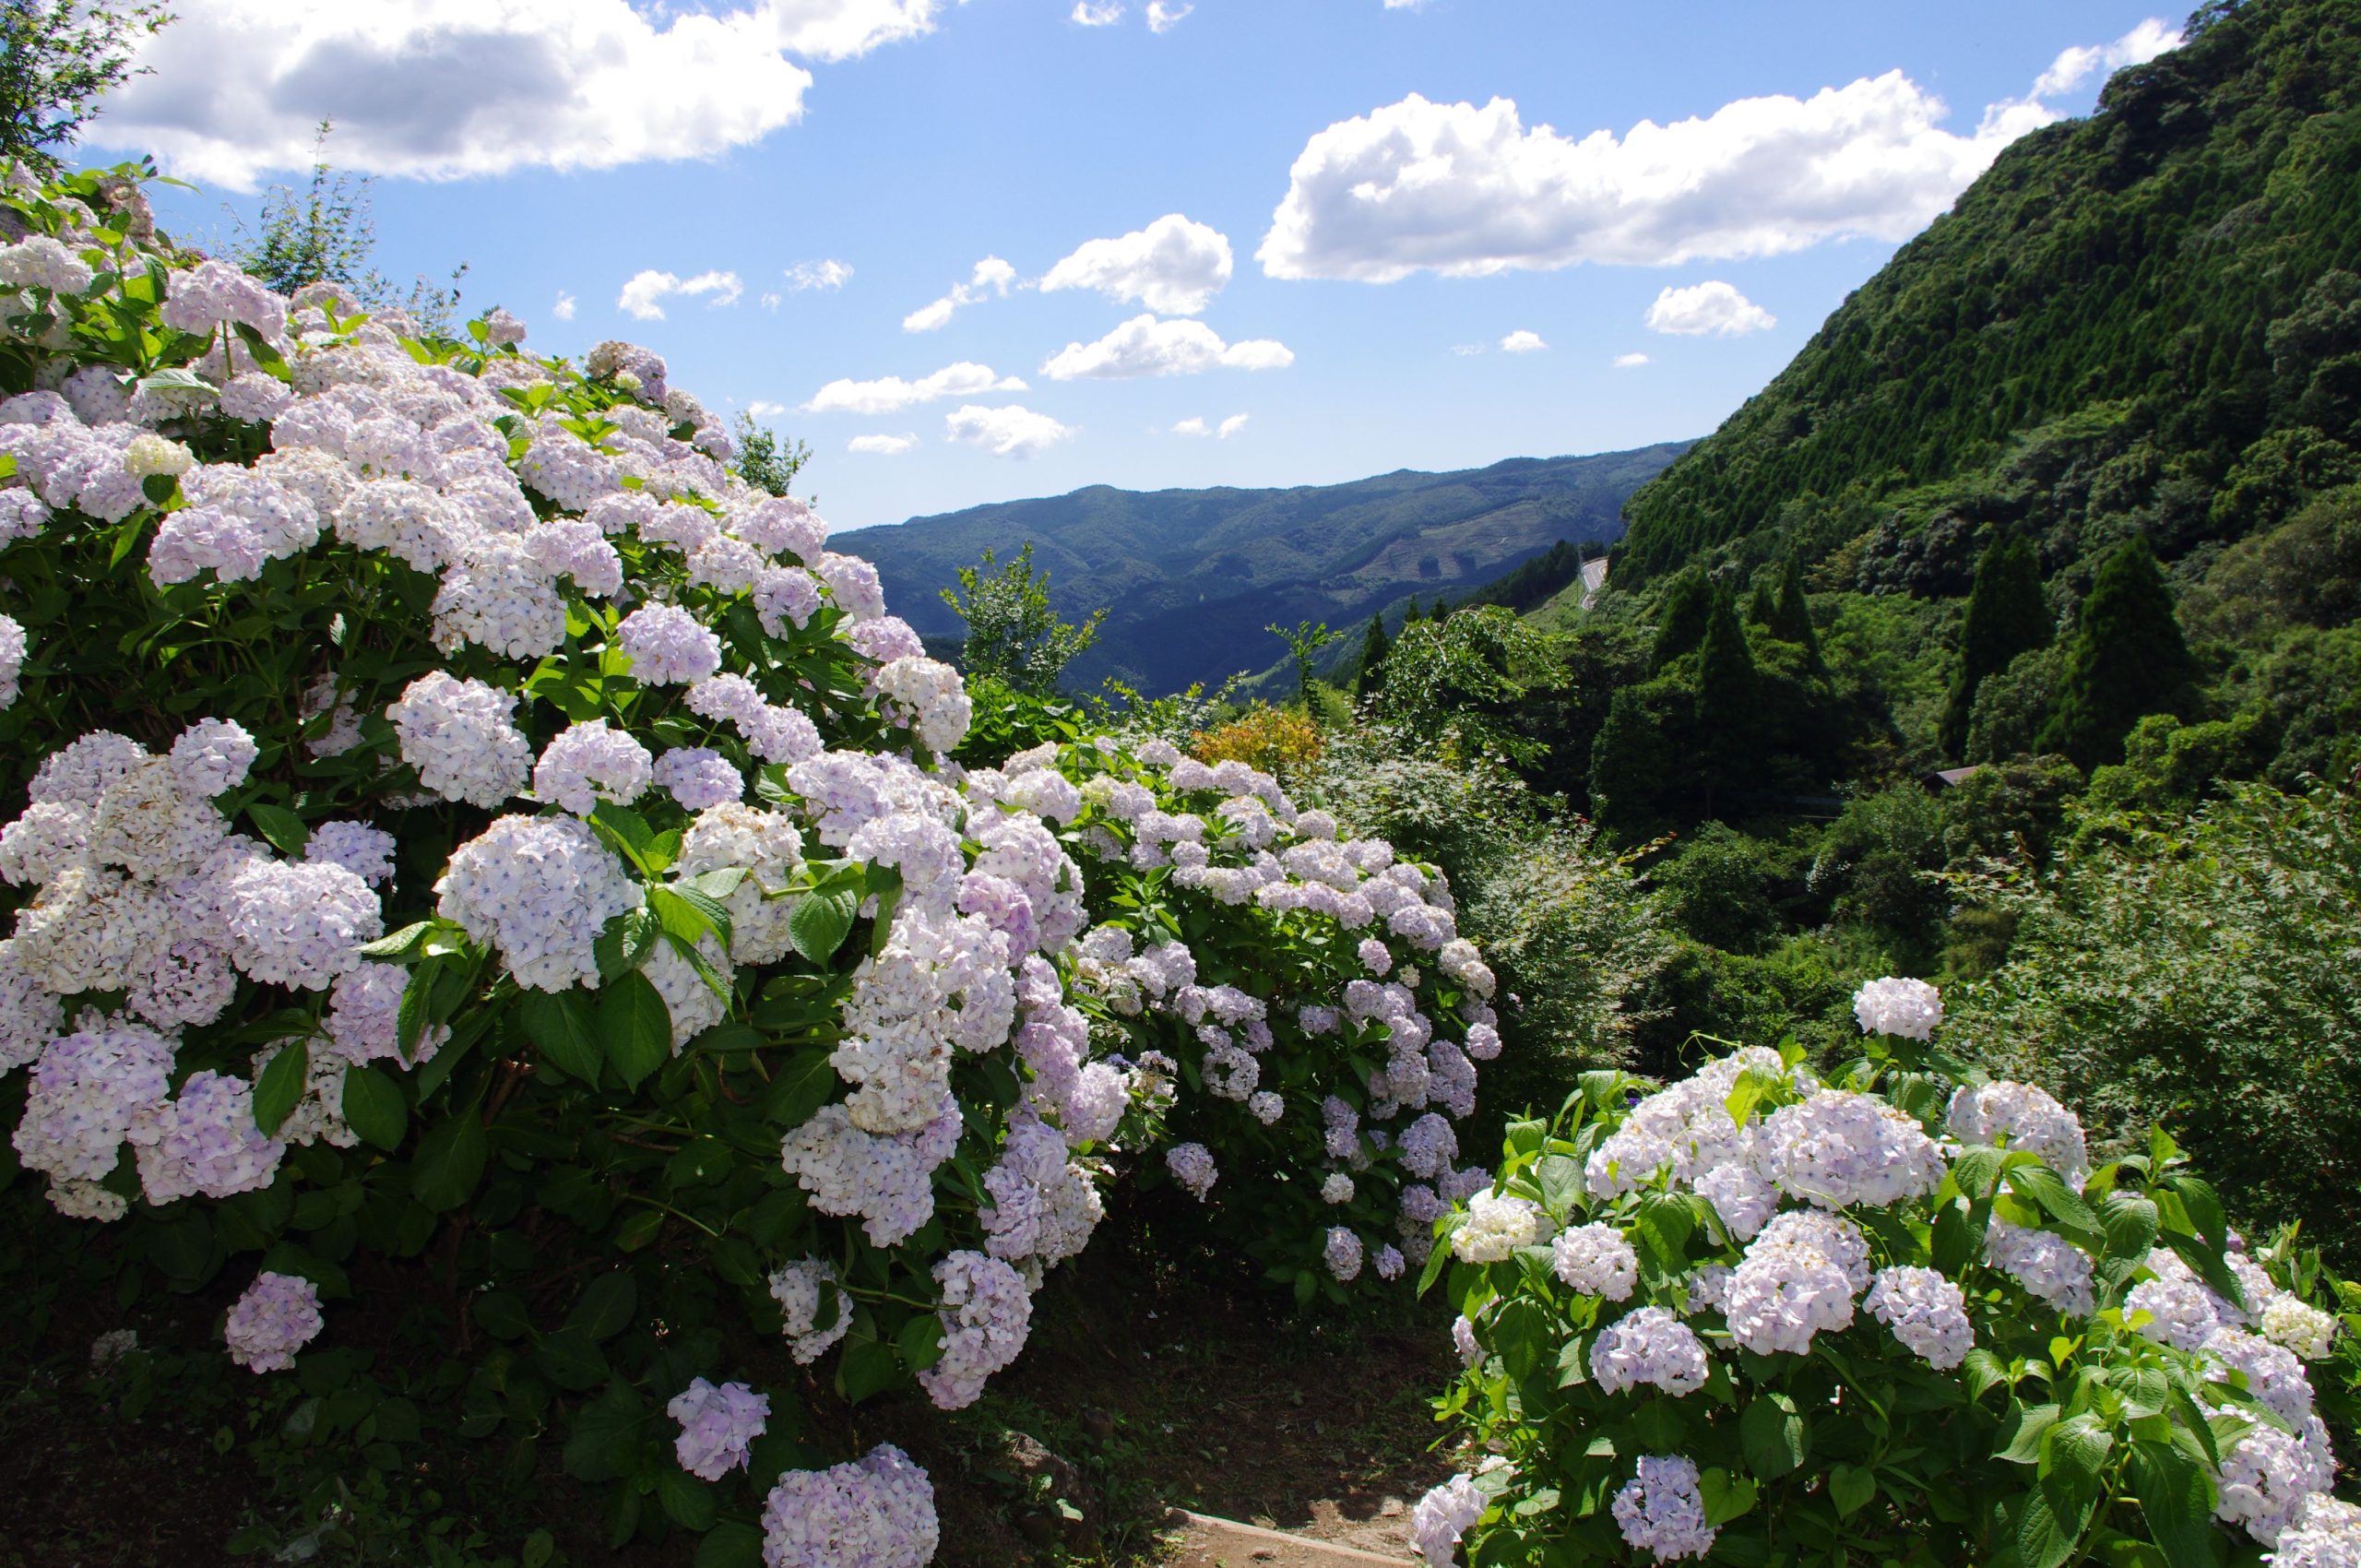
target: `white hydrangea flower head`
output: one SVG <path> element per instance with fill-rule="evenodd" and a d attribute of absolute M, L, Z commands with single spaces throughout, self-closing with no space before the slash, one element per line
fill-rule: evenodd
<path fill-rule="evenodd" d="M 2246 1389 L 2289 1423 L 2299 1428 L 2313 1412 L 2315 1395 L 2301 1360 L 2292 1350 L 2236 1327 L 2225 1325 L 2210 1333 L 2201 1348 L 2205 1358 L 2213 1363 L 2205 1373 L 2210 1382 L 2229 1382 L 2232 1372 L 2241 1375 Z"/>
<path fill-rule="evenodd" d="M 1929 1040 L 1943 1016 L 1939 989 L 1927 982 L 1912 979 L 1890 977 L 1867 981 L 1855 995 L 1855 1014 L 1864 1034 L 1885 1034 L 1923 1041 Z"/>
<path fill-rule="evenodd" d="M 1203 1144 L 1186 1141 L 1167 1150 L 1165 1158 L 1168 1169 L 1176 1181 L 1194 1197 L 1203 1202 L 1218 1178 L 1218 1170 L 1213 1156 Z"/>
<path fill-rule="evenodd" d="M 2173 1254 L 2161 1251 L 2152 1253 L 2147 1265 L 2156 1276 L 2133 1286 L 2124 1298 L 2122 1310 L 2127 1322 L 2136 1322 L 2139 1332 L 2150 1338 L 2185 1351 L 2196 1352 L 2221 1324 L 2215 1298 Z"/>
<path fill-rule="evenodd" d="M 1805 1245 L 1818 1250 L 1845 1274 L 1850 1289 L 1857 1294 L 1869 1286 L 1869 1244 L 1859 1229 L 1848 1220 L 1812 1208 L 1778 1214 L 1761 1232 L 1753 1245 L 1766 1248 L 1787 1244 Z"/>
<path fill-rule="evenodd" d="M 1465 1218 L 1452 1237 L 1453 1253 L 1466 1263 L 1486 1264 L 1506 1260 L 1520 1247 L 1538 1244 L 1547 1231 L 1548 1217 L 1539 1206 L 1517 1195 L 1483 1191 L 1470 1196 Z"/>
<path fill-rule="evenodd" d="M 1618 1228 L 1608 1224 L 1595 1222 L 1570 1228 L 1556 1238 L 1552 1245 L 1554 1273 L 1562 1283 L 1579 1294 L 1618 1302 L 1629 1298 L 1637 1284 L 1638 1255 Z"/>
<path fill-rule="evenodd" d="M 654 759 L 647 748 L 627 732 L 611 728 L 604 718 L 574 723 L 549 742 L 533 771 L 534 794 L 577 816 L 589 817 L 601 801 L 625 806 L 636 801 L 653 783 Z"/>
<path fill-rule="evenodd" d="M 401 758 L 417 770 L 422 787 L 445 798 L 492 810 L 526 788 L 535 760 L 529 744 L 510 720 L 516 703 L 515 695 L 472 679 L 461 680 L 437 670 L 413 682 L 386 713 L 397 733 Z"/>
<path fill-rule="evenodd" d="M 1698 1467 L 1686 1456 L 1643 1455 L 1639 1459 L 1635 1475 L 1615 1494 L 1610 1510 L 1626 1542 L 1635 1550 L 1647 1551 L 1659 1562 L 1703 1556 L 1712 1549 L 1719 1530 L 1707 1525 Z"/>
<path fill-rule="evenodd" d="M 2321 1360 L 2330 1357 L 2340 1324 L 2337 1317 L 2314 1308 L 2292 1293 L 2282 1293 L 2271 1300 L 2260 1313 L 2260 1327 L 2263 1336 L 2306 1360 Z"/>

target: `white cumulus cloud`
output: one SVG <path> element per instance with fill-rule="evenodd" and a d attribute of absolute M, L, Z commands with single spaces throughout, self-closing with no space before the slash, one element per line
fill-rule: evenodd
<path fill-rule="evenodd" d="M 802 407 L 806 412 L 882 413 L 951 397 L 970 397 L 986 393 L 1026 390 L 1026 383 L 1017 377 L 1001 377 L 987 365 L 961 361 L 913 382 L 895 375 L 865 381 L 840 378 L 825 385 Z"/>
<path fill-rule="evenodd" d="M 1014 267 L 1002 258 L 989 255 L 977 262 L 967 281 L 955 284 L 945 295 L 904 317 L 903 330 L 913 333 L 935 330 L 948 324 L 957 309 L 996 295 L 1004 297 L 1016 276 Z"/>
<path fill-rule="evenodd" d="M 1190 437 L 1204 437 L 1211 434 L 1211 428 L 1203 417 L 1191 416 L 1177 422 L 1171 427 L 1171 434 Z"/>
<path fill-rule="evenodd" d="M 2035 83 L 2032 94 L 2036 98 L 2057 97 L 2073 91 L 2095 72 L 2117 70 L 2126 65 L 2145 63 L 2179 45 L 2182 41 L 2180 30 L 2160 18 L 2146 18 L 2112 43 L 2070 47 L 2061 52 Z"/>
<path fill-rule="evenodd" d="M 1147 23 L 1152 32 L 1159 35 L 1170 30 L 1192 12 L 1193 4 L 1167 5 L 1164 0 L 1149 0 L 1145 14 Z"/>
<path fill-rule="evenodd" d="M 1612 362 L 1614 368 L 1620 369 L 1635 368 L 1645 365 L 1650 362 L 1650 357 L 1643 352 L 1635 351 L 1617 355 Z"/>
<path fill-rule="evenodd" d="M 1515 354 L 1528 353 L 1547 350 L 1548 344 L 1537 333 L 1525 329 L 1517 329 L 1504 336 L 1498 344 L 1501 351 Z"/>
<path fill-rule="evenodd" d="M 568 321 L 574 319 L 576 308 L 576 300 L 575 294 L 560 290 L 552 307 L 552 315 L 556 320 Z"/>
<path fill-rule="evenodd" d="M 658 320 L 666 318 L 661 300 L 673 295 L 694 296 L 711 295 L 707 304 L 715 307 L 733 305 L 742 294 L 742 282 L 734 271 L 712 270 L 685 279 L 669 271 L 644 268 L 625 282 L 617 299 L 617 307 L 639 320 Z"/>
<path fill-rule="evenodd" d="M 1241 432 L 1248 422 L 1250 416 L 1244 412 L 1224 418 L 1217 429 L 1217 436 L 1221 439 L 1227 439 Z"/>
<path fill-rule="evenodd" d="M 1093 343 L 1072 342 L 1044 363 L 1042 372 L 1052 379 L 1116 378 L 1195 374 L 1216 368 L 1257 370 L 1282 368 L 1293 362 L 1293 352 L 1274 339 L 1253 339 L 1227 344 L 1209 326 L 1194 320 L 1165 319 L 1145 314 L 1133 317 Z"/>
<path fill-rule="evenodd" d="M 1074 436 L 1075 430 L 1045 414 L 1014 405 L 994 408 L 967 404 L 945 416 L 946 435 L 953 441 L 979 446 L 994 457 L 1022 458 L 1032 457 Z"/>
<path fill-rule="evenodd" d="M 917 434 L 867 434 L 852 437 L 848 443 L 848 451 L 856 454 L 888 456 L 901 455 L 916 447 L 919 443 Z"/>
<path fill-rule="evenodd" d="M 1251 416 L 1242 412 L 1222 419 L 1216 427 L 1202 417 L 1192 417 L 1181 420 L 1169 428 L 1172 434 L 1192 437 L 1215 437 L 1227 439 L 1240 433 L 1249 422 Z"/>
<path fill-rule="evenodd" d="M 1075 24 L 1086 27 L 1104 27 L 1119 21 L 1125 9 L 1120 0 L 1106 0 L 1094 4 L 1092 0 L 1076 0 L 1070 19 Z"/>
<path fill-rule="evenodd" d="M 1574 140 L 1546 125 L 1525 127 L 1513 101 L 1437 103 L 1417 95 L 1323 129 L 1309 139 L 1257 255 L 1271 277 L 1393 281 L 1422 270 L 1464 277 L 1592 262 L 1644 265 L 1778 254 L 1851 235 L 1902 240 L 1940 213 L 2015 135 L 2054 117 L 2035 105 L 1992 116 L 1972 136 L 1944 130 L 1945 104 L 1897 70 L 1802 98 L 1770 96 L 1731 101 L 1710 115 L 1661 125 L 1643 120 L 1620 138 L 1603 129 Z"/>
<path fill-rule="evenodd" d="M 1405 9 L 1415 10 L 1423 8 L 1427 0 L 1383 0 L 1383 9 Z"/>
<path fill-rule="evenodd" d="M 1120 302 L 1136 302 L 1157 313 L 1185 315 L 1199 314 L 1233 276 L 1233 253 L 1228 238 L 1211 227 L 1172 212 L 1139 230 L 1119 237 L 1089 240 L 1056 264 L 1039 281 L 1043 292 L 1088 288 Z"/>
<path fill-rule="evenodd" d="M 787 406 L 778 402 L 763 399 L 754 399 L 748 404 L 746 412 L 756 421 L 766 421 L 788 411 Z"/>
<path fill-rule="evenodd" d="M 1664 334 L 1694 336 L 1708 335 L 1733 336 L 1768 329 L 1776 326 L 1776 318 L 1726 281 L 1711 280 L 1683 288 L 1664 288 L 1646 312 L 1643 324 L 1651 330 Z"/>
<path fill-rule="evenodd" d="M 568 170 L 706 156 L 749 144 L 801 118 L 813 74 L 796 60 L 830 62 L 932 30 L 943 0 L 720 0 L 701 8 L 645 6 L 631 0 L 203 0 L 140 48 L 138 64 L 153 69 L 109 94 L 102 145 L 153 150 L 170 171 L 208 184 L 250 191 L 267 171 L 309 168 L 317 123 L 334 117 L 333 159 L 340 168 L 393 175 L 449 179 L 537 166 Z"/>

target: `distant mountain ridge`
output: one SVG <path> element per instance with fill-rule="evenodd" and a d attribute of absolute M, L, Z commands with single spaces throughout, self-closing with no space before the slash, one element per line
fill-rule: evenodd
<path fill-rule="evenodd" d="M 1401 470 L 1348 483 L 1275 489 L 1125 491 L 1099 484 L 1058 496 L 991 505 L 838 535 L 839 545 L 875 563 L 893 609 L 928 638 L 956 638 L 962 626 L 937 593 L 990 548 L 1003 561 L 1031 541 L 1037 564 L 1051 574 L 1053 603 L 1073 620 L 1104 605 L 1109 611 L 1099 643 L 1067 672 L 1069 688 L 1088 689 L 1111 674 L 1156 695 L 1268 666 L 1285 651 L 1265 625 L 1312 618 L 1345 630 L 1410 598 L 1461 597 L 1563 541 L 1603 546 L 1621 537 L 1623 502 L 1690 445 L 1679 442 L 1591 456 L 1511 459 L 1481 469 L 1438 473 Z"/>

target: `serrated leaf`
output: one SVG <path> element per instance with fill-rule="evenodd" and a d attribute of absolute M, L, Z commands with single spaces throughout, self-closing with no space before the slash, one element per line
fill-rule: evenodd
<path fill-rule="evenodd" d="M 2159 1232 L 2159 1212 L 2154 1202 L 2138 1194 L 2121 1191 L 2111 1193 L 2100 1209 L 2106 1257 L 2139 1262 L 2143 1261 L 2154 1245 Z"/>
<path fill-rule="evenodd" d="M 815 967 L 825 967 L 843 944 L 856 919 L 860 903 L 858 897 L 848 893 L 824 894 L 809 893 L 795 898 L 788 918 L 788 936 L 798 953 Z"/>
<path fill-rule="evenodd" d="M 245 814 L 265 839 L 291 859 L 302 858 L 308 841 L 308 827 L 296 814 L 279 806 L 255 801 L 246 806 Z"/>
<path fill-rule="evenodd" d="M 724 1520 L 715 1525 L 701 1542 L 691 1568 L 762 1568 L 763 1534 L 756 1526 L 741 1521 Z"/>
<path fill-rule="evenodd" d="M 252 1099 L 256 1126 L 267 1135 L 275 1136 L 308 1088 L 309 1059 L 307 1041 L 298 1038 L 290 1039 L 264 1068 L 256 1082 Z"/>
<path fill-rule="evenodd" d="M 2095 1237 L 2102 1229 L 2097 1217 L 2084 1201 L 2058 1174 L 2044 1164 L 2011 1164 L 2005 1172 L 2010 1189 L 2035 1203 L 2059 1222 Z"/>
<path fill-rule="evenodd" d="M 2129 1479 L 2148 1527 L 2149 1537 L 2173 1568 L 2213 1568 L 2219 1560 L 2219 1538 L 2212 1517 L 2216 1500 L 2215 1487 L 2201 1465 L 2169 1445 L 2135 1444 L 2130 1456 Z"/>
<path fill-rule="evenodd" d="M 925 1370 L 939 1362 L 943 1353 L 943 1326 L 940 1318 L 933 1314 L 919 1314 L 908 1319 L 897 1336 L 897 1347 L 904 1363 L 914 1372 Z"/>
<path fill-rule="evenodd" d="M 2027 1407 L 2022 1409 L 2008 1442 L 1996 1451 L 1995 1457 L 2011 1463 L 2036 1464 L 2041 1456 L 2041 1441 L 2046 1431 L 2060 1419 L 2060 1408 L 2054 1403 Z"/>
<path fill-rule="evenodd" d="M 858 1403 L 897 1384 L 901 1378 L 900 1363 L 891 1348 L 872 1339 L 858 1339 L 848 1343 L 838 1360 L 837 1380 L 840 1392 L 848 1403 Z"/>
<path fill-rule="evenodd" d="M 518 1017 L 528 1039 L 553 1063 L 569 1075 L 595 1086 L 606 1057 L 599 1042 L 596 1012 L 591 994 L 575 987 L 556 993 L 527 988 L 518 998 Z"/>
<path fill-rule="evenodd" d="M 340 1109 L 347 1123 L 362 1140 L 389 1152 L 399 1146 L 407 1128 L 409 1107 L 401 1087 L 389 1075 L 371 1064 L 348 1066 L 344 1077 Z"/>
<path fill-rule="evenodd" d="M 597 1341 L 604 1341 L 622 1332 L 629 1324 L 637 1302 L 636 1284 L 630 1273 L 619 1270 L 598 1277 L 587 1286 L 566 1319 L 567 1325 L 580 1328 Z"/>
<path fill-rule="evenodd" d="M 714 1525 L 716 1507 L 711 1486 L 676 1468 L 668 1468 L 658 1472 L 657 1485 L 658 1499 L 667 1516 L 683 1528 L 694 1532 L 704 1531 Z"/>
<path fill-rule="evenodd" d="M 645 974 L 635 969 L 622 975 L 602 990 L 598 1007 L 598 1027 L 600 1045 L 606 1059 L 631 1091 L 664 1064 L 670 1055 L 670 1022 L 667 1004 Z"/>
<path fill-rule="evenodd" d="M 621 975 L 637 968 L 653 950 L 663 932 L 659 919 L 644 905 L 612 917 L 594 941 L 593 949 L 602 983 L 611 981 Z"/>
<path fill-rule="evenodd" d="M 1774 1479 L 1797 1470 L 1809 1454 L 1809 1422 L 1785 1396 L 1766 1393 L 1758 1395 L 1739 1419 L 1741 1444 L 1750 1472 L 1762 1479 Z"/>
<path fill-rule="evenodd" d="M 472 1195 L 481 1178 L 488 1157 L 488 1142 L 483 1125 L 470 1111 L 457 1110 L 423 1134 L 412 1160 L 410 1172 L 412 1195 L 430 1211 L 443 1214 L 459 1206 Z"/>
<path fill-rule="evenodd" d="M 415 922 L 380 939 L 362 945 L 357 951 L 365 958 L 379 960 L 404 959 L 416 954 L 440 923 L 433 920 Z"/>
<path fill-rule="evenodd" d="M 587 1332 L 577 1326 L 565 1326 L 542 1338 L 534 1348 L 532 1359 L 536 1366 L 558 1386 L 572 1391 L 584 1391 L 606 1382 L 610 1374 L 606 1357 Z"/>

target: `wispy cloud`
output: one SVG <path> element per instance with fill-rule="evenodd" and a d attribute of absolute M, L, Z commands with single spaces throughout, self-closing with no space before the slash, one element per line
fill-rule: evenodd
<path fill-rule="evenodd" d="M 875 414 L 951 397 L 969 397 L 986 393 L 1026 390 L 1026 383 L 1017 377 L 1002 377 L 989 366 L 972 362 L 958 362 L 913 382 L 895 375 L 869 380 L 838 379 L 825 385 L 803 407 L 804 411 Z"/>
<path fill-rule="evenodd" d="M 666 314 L 661 303 L 666 297 L 711 295 L 707 305 L 715 307 L 733 305 L 744 291 L 742 280 L 734 271 L 712 270 L 685 279 L 668 271 L 643 269 L 626 281 L 617 298 L 617 307 L 638 320 L 663 320 Z"/>
<path fill-rule="evenodd" d="M 953 285 L 946 294 L 904 317 L 902 325 L 906 332 L 917 333 L 936 330 L 948 324 L 957 310 L 991 297 L 1004 297 L 1016 278 L 1014 267 L 1000 257 L 988 255 L 974 265 L 969 280 Z"/>
<path fill-rule="evenodd" d="M 1086 378 L 1113 379 L 1193 374 L 1217 368 L 1257 370 L 1282 368 L 1293 362 L 1293 352 L 1274 339 L 1256 339 L 1228 343 L 1202 321 L 1165 319 L 1144 314 L 1130 319 L 1093 343 L 1072 342 L 1044 363 L 1042 372 L 1055 381 Z"/>

